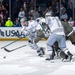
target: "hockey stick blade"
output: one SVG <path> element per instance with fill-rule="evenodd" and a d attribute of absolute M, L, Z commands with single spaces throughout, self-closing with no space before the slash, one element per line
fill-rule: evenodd
<path fill-rule="evenodd" d="M 5 51 L 10 52 L 11 52 L 11 51 L 5 48 L 4 49 Z"/>
<path fill-rule="evenodd" d="M 4 48 L 5 51 L 10 52 L 14 51 L 23 47 L 27 46 L 28 45 L 23 45 L 14 49 L 10 50 L 6 48 Z"/>
<path fill-rule="evenodd" d="M 23 38 L 20 38 L 16 40 L 0 48 L 2 49 L 18 41 Z"/>

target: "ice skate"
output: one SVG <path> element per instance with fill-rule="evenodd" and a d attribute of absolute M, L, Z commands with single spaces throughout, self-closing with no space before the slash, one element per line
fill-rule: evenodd
<path fill-rule="evenodd" d="M 45 48 L 44 47 L 40 47 L 40 50 L 43 55 L 45 55 Z"/>
<path fill-rule="evenodd" d="M 68 52 L 68 58 L 70 62 L 72 60 L 72 56 L 73 56 L 68 50 L 67 54 Z"/>
<path fill-rule="evenodd" d="M 43 57 L 43 54 L 38 54 L 38 56 Z"/>
<path fill-rule="evenodd" d="M 41 47 L 37 52 L 38 54 L 38 56 L 43 57 L 43 51 Z"/>
<path fill-rule="evenodd" d="M 67 54 L 68 52 L 68 55 L 64 55 L 64 58 L 61 60 L 64 62 L 68 62 L 72 60 L 72 56 L 73 56 L 68 50 Z"/>
<path fill-rule="evenodd" d="M 68 55 L 66 55 L 65 58 L 62 58 L 63 63 L 64 62 L 68 62 L 69 60 L 68 59 Z"/>
<path fill-rule="evenodd" d="M 67 56 L 63 51 L 60 51 L 60 57 L 61 57 L 63 62 L 66 62 L 68 58 L 68 54 Z"/>
<path fill-rule="evenodd" d="M 47 61 L 51 61 L 49 62 L 54 63 L 54 55 L 49 55 L 51 56 L 45 59 Z"/>

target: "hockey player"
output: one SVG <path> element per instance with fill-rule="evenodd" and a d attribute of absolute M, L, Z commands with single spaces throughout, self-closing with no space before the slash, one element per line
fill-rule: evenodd
<path fill-rule="evenodd" d="M 64 28 L 64 31 L 67 38 L 68 36 L 68 38 L 71 42 L 74 46 L 75 44 L 75 33 L 73 29 L 69 24 L 66 20 L 66 22 L 62 21 L 61 22 Z"/>
<path fill-rule="evenodd" d="M 65 34 L 65 38 L 66 37 L 70 40 L 73 45 L 75 45 L 75 33 L 73 29 L 69 24 L 66 20 L 66 22 L 62 21 L 61 22 L 64 29 Z M 40 20 L 41 24 L 43 23 L 44 25 L 43 26 L 43 30 L 44 32 L 48 30 L 46 29 L 49 29 L 47 25 L 46 25 L 44 20 L 46 19 L 44 17 L 42 21 L 42 18 L 36 18 Z M 47 30 L 44 30 L 45 29 Z"/>
<path fill-rule="evenodd" d="M 73 29 L 69 24 L 66 20 L 66 22 L 62 21 L 61 22 L 64 29 L 65 35 L 65 37 L 69 40 L 70 40 L 73 45 L 75 45 L 75 33 Z M 58 52 L 61 52 L 57 50 L 59 49 L 58 44 L 56 41 L 55 45 L 55 49 L 57 52 L 57 56 L 58 54 Z"/>
<path fill-rule="evenodd" d="M 43 29 L 40 35 L 40 31 L 39 34 L 38 38 L 37 36 L 35 40 L 36 43 L 40 41 L 42 38 L 46 38 L 47 39 L 50 34 L 50 31 L 48 25 L 45 24 L 45 18 L 39 17 L 41 18 L 37 18 L 38 23 L 40 23 L 41 24 Z M 65 38 L 67 36 L 72 43 L 73 44 L 75 44 L 75 34 L 72 27 L 70 26 L 68 22 L 62 22 L 64 21 L 61 22 L 64 29 L 65 35 L 66 35 Z M 58 43 L 56 41 L 53 46 L 54 46 L 53 49 L 54 56 L 56 51 L 57 55 L 58 55 L 58 51 L 61 55 L 61 57 L 65 58 L 69 57 L 62 51 L 61 52 L 59 46 L 58 48 Z"/>
<path fill-rule="evenodd" d="M 54 58 L 53 49 L 52 51 L 52 47 L 56 41 L 57 43 L 58 41 L 58 45 L 61 50 L 66 54 L 66 58 L 65 56 L 66 59 L 70 58 L 69 59 L 71 62 L 72 56 L 73 56 L 70 52 L 66 47 L 66 43 L 64 30 L 62 25 L 58 17 L 52 17 L 52 12 L 47 12 L 46 15 L 45 20 L 46 18 L 46 23 L 49 27 L 51 31 L 51 35 L 49 37 L 47 41 L 47 46 L 48 58 L 47 56 L 46 60 L 53 60 Z M 63 58 L 63 59 L 64 59 L 64 58 Z"/>
<path fill-rule="evenodd" d="M 32 49 L 37 50 L 38 56 L 43 56 L 44 52 L 44 49 L 43 48 L 38 46 L 35 42 L 34 40 L 37 36 L 37 34 L 38 34 L 36 29 L 37 25 L 37 22 L 33 20 L 32 22 L 26 20 L 26 18 L 22 18 L 21 21 L 22 29 L 21 30 L 26 36 L 26 38 L 27 36 L 29 40 L 28 41 L 29 45 Z"/>
<path fill-rule="evenodd" d="M 35 41 L 36 43 L 40 41 L 42 38 L 46 38 L 47 39 L 50 34 L 50 31 L 48 25 L 45 24 L 45 18 L 39 17 L 41 18 L 37 18 L 38 23 L 40 23 L 41 24 L 43 29 L 41 35 L 39 31 L 39 35 L 40 36 L 36 37 Z M 68 22 L 65 22 L 61 21 L 62 25 L 64 29 L 65 35 L 65 37 L 69 37 L 68 38 L 72 43 L 73 44 L 75 44 L 75 34 L 72 27 L 70 26 Z M 55 42 L 53 46 L 52 45 L 53 49 L 54 56 L 56 54 L 59 58 L 59 56 L 65 58 L 66 59 L 68 57 L 63 51 L 62 52 L 58 46 L 58 42 Z M 69 36 L 68 35 L 69 33 Z M 61 55 L 60 56 L 60 54 L 61 54 Z"/>

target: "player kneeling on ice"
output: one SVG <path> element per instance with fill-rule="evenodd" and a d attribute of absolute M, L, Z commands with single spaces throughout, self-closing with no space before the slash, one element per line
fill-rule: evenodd
<path fill-rule="evenodd" d="M 47 46 L 48 58 L 47 56 L 46 60 L 53 60 L 54 58 L 54 56 L 52 47 L 56 41 L 57 42 L 58 42 L 59 47 L 61 50 L 60 56 L 64 59 L 69 59 L 71 62 L 72 56 L 73 56 L 70 52 L 66 47 L 66 43 L 64 30 L 62 25 L 58 17 L 52 17 L 52 11 L 48 12 L 47 12 L 45 17 L 46 23 L 49 27 L 51 31 L 51 34 L 47 40 Z M 62 53 L 66 55 L 67 56 L 63 56 L 61 55 Z"/>
<path fill-rule="evenodd" d="M 37 23 L 34 19 L 32 22 L 26 20 L 26 18 L 23 18 L 19 21 L 21 21 L 22 29 L 21 30 L 29 40 L 28 39 L 28 43 L 31 48 L 35 50 L 37 50 L 38 56 L 43 56 L 44 54 L 44 48 L 43 47 L 39 47 L 35 42 L 34 40 L 37 36 L 37 30 L 36 29 Z"/>

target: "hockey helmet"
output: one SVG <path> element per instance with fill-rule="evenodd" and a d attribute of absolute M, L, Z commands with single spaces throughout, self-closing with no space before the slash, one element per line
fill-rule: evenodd
<path fill-rule="evenodd" d="M 22 17 L 20 21 L 22 26 L 28 26 L 28 22 L 26 17 L 23 17 L 23 19 Z"/>
<path fill-rule="evenodd" d="M 20 22 L 23 23 L 21 22 L 26 22 L 27 20 L 26 16 L 25 18 L 24 16 L 23 18 L 21 18 Z"/>
<path fill-rule="evenodd" d="M 52 16 L 52 11 L 50 11 L 46 13 L 45 16 L 45 17 Z"/>

